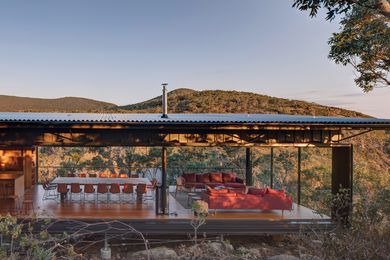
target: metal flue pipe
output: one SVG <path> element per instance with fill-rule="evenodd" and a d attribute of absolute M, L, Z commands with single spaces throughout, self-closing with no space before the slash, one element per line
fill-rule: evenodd
<path fill-rule="evenodd" d="M 161 118 L 168 118 L 168 113 L 167 96 L 167 90 L 166 86 L 169 84 L 165 83 L 162 83 L 163 88 L 162 101 L 162 114 Z"/>

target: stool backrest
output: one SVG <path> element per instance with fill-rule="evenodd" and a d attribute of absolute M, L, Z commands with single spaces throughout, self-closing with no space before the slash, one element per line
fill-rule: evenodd
<path fill-rule="evenodd" d="M 124 193 L 133 193 L 134 191 L 134 185 L 132 184 L 125 184 L 123 190 Z"/>
<path fill-rule="evenodd" d="M 100 193 L 106 193 L 108 192 L 108 188 L 107 184 L 103 184 L 102 183 L 98 184 L 97 188 L 97 192 Z"/>
<path fill-rule="evenodd" d="M 145 193 L 147 192 L 147 185 L 145 184 L 139 183 L 141 184 L 137 184 L 137 193 L 142 193 L 140 194 Z"/>
<path fill-rule="evenodd" d="M 81 188 L 79 183 L 72 183 L 71 186 L 71 192 L 74 193 L 79 193 L 81 192 Z"/>
<path fill-rule="evenodd" d="M 92 184 L 85 184 L 84 187 L 84 192 L 87 193 L 94 193 L 95 191 L 94 185 Z"/>
<path fill-rule="evenodd" d="M 120 185 L 115 183 L 116 184 L 111 184 L 110 188 L 110 192 L 113 193 L 120 193 Z"/>
<path fill-rule="evenodd" d="M 67 193 L 68 191 L 68 185 L 66 184 L 59 184 L 58 183 L 57 188 L 58 193 Z"/>

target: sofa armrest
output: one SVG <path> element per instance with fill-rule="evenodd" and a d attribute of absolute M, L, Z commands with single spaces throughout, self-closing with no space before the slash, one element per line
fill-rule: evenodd
<path fill-rule="evenodd" d="M 236 177 L 235 180 L 236 183 L 240 183 L 243 184 L 244 182 L 244 180 L 238 177 Z"/>

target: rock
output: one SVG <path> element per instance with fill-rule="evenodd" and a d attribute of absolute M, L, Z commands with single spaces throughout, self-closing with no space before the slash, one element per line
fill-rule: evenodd
<path fill-rule="evenodd" d="M 207 244 L 207 245 L 211 251 L 218 253 L 217 252 L 225 251 L 224 245 L 221 243 L 215 242 L 214 242 Z"/>
<path fill-rule="evenodd" d="M 299 258 L 291 255 L 277 255 L 269 257 L 268 256 L 267 260 L 299 260 Z"/>
<path fill-rule="evenodd" d="M 311 241 L 312 245 L 313 245 L 317 247 L 321 247 L 323 244 L 323 242 L 319 240 L 313 240 Z"/>
<path fill-rule="evenodd" d="M 249 249 L 248 250 L 248 254 L 252 256 L 260 256 L 261 254 L 260 255 L 260 250 L 256 248 L 251 248 Z"/>
<path fill-rule="evenodd" d="M 301 260 L 321 260 L 321 258 L 317 256 L 313 256 L 308 254 L 301 254 L 300 257 Z"/>
<path fill-rule="evenodd" d="M 232 253 L 234 251 L 234 247 L 229 243 L 224 242 L 226 243 L 224 243 L 225 249 L 225 251 L 229 253 Z"/>
<path fill-rule="evenodd" d="M 177 259 L 178 257 L 175 251 L 166 247 L 158 247 L 149 250 L 149 255 L 150 255 L 152 259 L 166 260 Z M 137 259 L 141 260 L 146 259 L 148 254 L 147 250 L 142 250 L 144 251 L 141 251 L 133 253 L 129 259 Z"/>

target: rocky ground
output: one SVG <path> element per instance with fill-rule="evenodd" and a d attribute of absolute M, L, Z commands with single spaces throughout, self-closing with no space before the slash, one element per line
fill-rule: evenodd
<path fill-rule="evenodd" d="M 200 242 L 196 245 L 192 242 L 182 242 L 165 244 L 163 243 L 153 246 L 147 251 L 143 248 L 139 246 L 125 246 L 112 248 L 112 259 L 131 259 L 140 260 L 147 259 L 149 253 L 150 259 L 167 260 L 175 259 L 182 260 L 203 259 L 207 260 L 218 259 L 230 260 L 241 259 L 294 260 L 302 259 L 307 260 L 318 260 L 322 258 L 313 255 L 316 246 L 320 246 L 317 241 L 311 241 L 304 246 L 300 246 L 295 237 L 283 236 L 266 236 L 264 237 L 254 237 L 250 238 L 238 237 L 227 239 L 222 241 L 213 240 Z M 101 259 L 97 249 L 95 253 L 84 255 L 90 259 Z"/>

